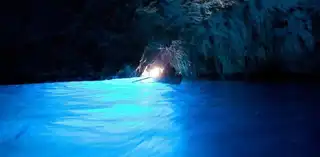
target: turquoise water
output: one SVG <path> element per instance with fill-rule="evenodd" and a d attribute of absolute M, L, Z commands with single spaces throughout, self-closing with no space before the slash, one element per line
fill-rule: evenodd
<path fill-rule="evenodd" d="M 213 156 L 220 157 L 271 157 L 282 156 L 298 157 L 319 156 L 319 123 L 319 88 L 303 85 L 272 85 L 252 84 L 237 82 L 208 82 L 204 81 L 192 82 L 184 82 L 180 85 L 170 85 L 155 83 L 132 83 L 133 79 L 121 79 L 108 81 L 56 83 L 5 86 L 0 86 L 0 157 L 146 157 L 209 157 Z"/>

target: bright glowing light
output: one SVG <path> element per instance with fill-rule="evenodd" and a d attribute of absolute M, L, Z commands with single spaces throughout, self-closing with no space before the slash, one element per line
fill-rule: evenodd
<path fill-rule="evenodd" d="M 149 77 L 156 78 L 160 77 L 163 71 L 163 68 L 157 67 L 153 67 L 153 68 L 149 70 L 147 69 L 146 68 L 142 74 L 143 77 Z"/>
<path fill-rule="evenodd" d="M 156 68 L 151 69 L 150 73 L 150 77 L 154 77 L 155 78 L 161 76 L 161 74 L 163 71 L 163 69 L 158 67 L 154 67 Z"/>

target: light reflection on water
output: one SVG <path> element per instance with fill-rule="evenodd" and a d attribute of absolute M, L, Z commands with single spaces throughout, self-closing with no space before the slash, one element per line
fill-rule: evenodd
<path fill-rule="evenodd" d="M 319 118 L 319 114 L 315 114 L 318 108 L 312 106 L 319 100 L 310 92 L 306 97 L 296 94 L 303 89 L 292 86 L 278 88 L 243 84 L 239 83 L 217 83 L 207 82 L 185 83 L 179 86 L 153 83 L 132 83 L 133 79 L 121 79 L 109 81 L 56 83 L 9 86 L 0 86 L 0 157 L 95 157 L 168 157 L 221 156 L 225 157 L 242 156 L 250 157 L 263 156 L 309 156 L 315 146 L 307 147 L 298 147 L 310 143 L 317 126 L 311 124 L 311 119 Z M 299 108 L 304 105 L 309 107 Z"/>
<path fill-rule="evenodd" d="M 67 156 L 151 156 L 156 154 L 158 156 L 171 156 L 177 148 L 181 139 L 180 124 L 172 119 L 179 115 L 175 109 L 175 105 L 166 99 L 163 94 L 174 91 L 172 87 L 162 84 L 151 84 L 131 83 L 132 80 L 123 79 L 116 81 L 57 83 L 55 84 L 39 84 L 23 86 L 14 86 L 6 87 L 6 91 L 23 90 L 23 92 L 15 93 L 7 96 L 1 100 L 8 100 L 6 105 L 12 105 L 6 109 L 22 109 L 18 114 L 7 116 L 14 117 L 12 123 L 20 123 L 29 126 L 27 134 L 22 138 L 15 141 L 15 135 L 20 131 L 19 127 L 11 128 L 5 128 L 9 138 L 2 142 L 6 150 L 2 149 L 2 153 L 11 156 L 25 156 L 26 152 L 30 156 L 55 156 L 61 154 L 62 151 L 76 151 Z M 78 155 L 77 151 L 83 153 Z M 86 153 L 91 151 L 90 155 Z"/>

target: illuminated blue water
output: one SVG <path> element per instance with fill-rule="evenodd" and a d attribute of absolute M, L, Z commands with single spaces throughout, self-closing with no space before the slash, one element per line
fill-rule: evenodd
<path fill-rule="evenodd" d="M 56 83 L 8 86 L 0 86 L 0 157 L 154 157 L 273 157 L 306 157 L 319 155 L 319 127 L 319 90 L 314 87 L 308 87 L 297 85 L 269 85 L 249 84 L 233 82 L 185 82 L 180 85 L 170 85 L 150 83 L 131 83 L 132 79 L 111 80 L 113 81 Z"/>

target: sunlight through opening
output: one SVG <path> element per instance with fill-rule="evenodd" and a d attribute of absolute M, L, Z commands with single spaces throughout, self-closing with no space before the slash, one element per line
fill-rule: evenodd
<path fill-rule="evenodd" d="M 144 77 L 149 77 L 156 78 L 160 77 L 163 72 L 164 69 L 160 67 L 156 66 L 151 69 L 150 70 L 146 68 L 142 74 L 141 76 Z"/>

